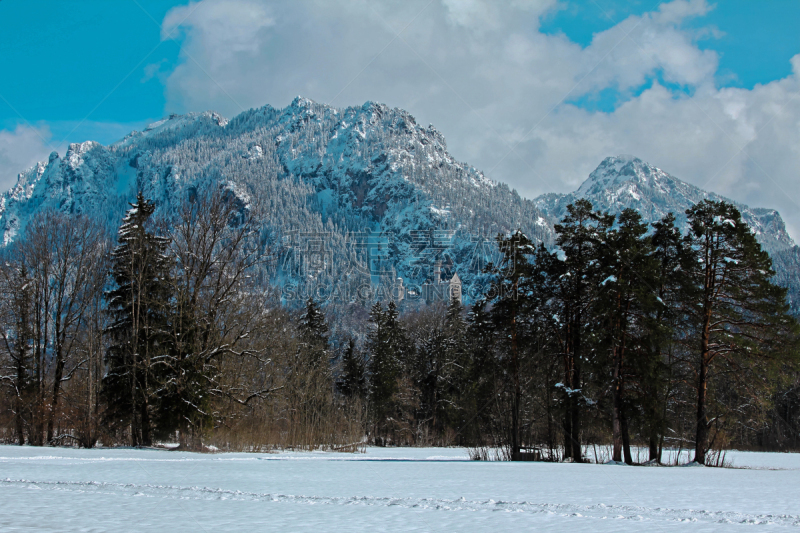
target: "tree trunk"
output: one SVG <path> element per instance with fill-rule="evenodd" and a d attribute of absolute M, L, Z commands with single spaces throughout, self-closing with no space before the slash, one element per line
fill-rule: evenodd
<path fill-rule="evenodd" d="M 574 462 L 582 462 L 581 436 L 580 435 L 580 409 L 577 401 L 573 400 L 571 406 L 572 410 L 571 417 L 572 436 L 571 437 L 572 451 L 571 456 Z"/>
<path fill-rule="evenodd" d="M 621 420 L 622 444 L 623 444 L 624 460 L 626 464 L 632 465 L 633 463 L 631 452 L 629 430 L 627 418 L 624 412 L 621 412 L 620 418 Z"/>
<path fill-rule="evenodd" d="M 707 377 L 708 365 L 705 357 L 703 357 L 698 374 L 697 422 L 696 437 L 695 461 L 700 464 L 705 464 L 705 456 L 707 451 L 708 429 L 708 423 L 706 409 L 707 383 Z"/>
<path fill-rule="evenodd" d="M 516 324 L 516 317 L 512 316 L 512 363 L 513 381 L 514 387 L 512 403 L 511 454 L 512 461 L 520 460 L 521 456 L 520 452 L 519 431 L 519 420 L 520 400 L 521 392 L 519 374 L 520 369 L 518 349 L 518 344 Z M 515 293 L 517 288 L 515 284 Z"/>
<path fill-rule="evenodd" d="M 23 418 L 22 417 L 23 402 L 21 396 L 21 390 L 17 395 L 15 399 L 15 427 L 17 435 L 17 441 L 20 446 L 24 445 L 25 441 Z"/>
<path fill-rule="evenodd" d="M 658 448 L 658 440 L 656 435 L 654 431 L 651 431 L 649 438 L 649 451 L 648 460 L 651 461 L 657 460 L 659 463 Z"/>
<path fill-rule="evenodd" d="M 129 366 L 128 372 L 130 373 L 130 382 L 131 388 L 130 392 L 131 404 L 131 445 L 135 447 L 139 446 L 141 441 L 140 436 L 137 403 L 137 389 L 136 385 L 137 375 L 136 355 L 135 353 L 131 355 L 132 362 Z"/>
<path fill-rule="evenodd" d="M 566 399 L 566 409 L 563 422 L 564 442 L 564 459 L 572 458 L 572 420 L 570 404 L 572 398 L 568 395 Z"/>
<path fill-rule="evenodd" d="M 622 461 L 622 412 L 621 376 L 620 367 L 618 363 L 617 351 L 615 348 L 614 353 L 613 382 L 614 383 L 613 392 L 612 423 L 612 433 L 613 451 L 612 460 L 616 462 Z"/>
<path fill-rule="evenodd" d="M 695 444 L 696 444 L 695 455 L 695 461 L 700 464 L 705 464 L 705 456 L 707 452 L 708 442 L 708 422 L 706 409 L 709 356 L 709 352 L 711 313 L 710 305 L 707 302 L 704 317 L 704 322 L 701 336 L 700 351 L 700 365 L 698 370 L 697 391 L 697 421 Z"/>
<path fill-rule="evenodd" d="M 573 449 L 572 445 L 573 435 L 572 402 L 573 400 L 571 392 L 572 377 L 573 359 L 568 346 L 565 358 L 565 370 L 564 381 L 565 391 L 563 428 L 564 438 L 564 460 L 573 458 Z"/>
<path fill-rule="evenodd" d="M 564 425 L 564 459 L 570 458 L 575 462 L 582 462 L 582 453 L 580 441 L 580 407 L 574 392 L 580 382 L 580 377 L 574 357 L 570 357 L 570 369 L 567 373 L 566 380 L 566 388 L 570 390 L 566 394 Z"/>
<path fill-rule="evenodd" d="M 20 446 L 24 445 L 25 441 L 23 416 L 24 402 L 22 397 L 25 386 L 24 349 L 24 345 L 22 342 L 23 347 L 19 351 L 19 359 L 17 363 L 16 393 L 15 402 L 15 428 L 17 435 L 17 441 Z"/>
<path fill-rule="evenodd" d="M 51 442 L 53 438 L 54 421 L 59 401 L 61 385 L 65 363 L 60 345 L 56 350 L 56 362 L 51 407 L 48 415 L 47 430 L 47 437 L 46 442 Z"/>
<path fill-rule="evenodd" d="M 152 446 L 152 440 L 150 428 L 150 422 L 148 408 L 148 403 L 145 398 L 141 403 L 141 446 Z"/>

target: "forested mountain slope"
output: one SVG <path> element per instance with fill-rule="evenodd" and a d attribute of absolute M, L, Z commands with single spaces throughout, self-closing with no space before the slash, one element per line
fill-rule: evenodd
<path fill-rule="evenodd" d="M 169 117 L 108 147 L 92 142 L 71 145 L 63 159 L 54 152 L 48 160 L 20 174 L 18 184 L 0 199 L 0 229 L 5 244 L 14 238 L 36 211 L 51 208 L 73 213 L 88 213 L 115 229 L 128 203 L 140 189 L 158 205 L 157 216 L 168 219 L 176 204 L 202 186 L 224 186 L 261 220 L 263 246 L 279 253 L 281 259 L 268 274 L 273 278 L 324 281 L 361 273 L 367 257 L 383 259 L 370 267 L 373 285 L 377 274 L 403 277 L 407 285 L 424 282 L 430 275 L 434 258 L 442 258 L 468 282 L 476 235 L 488 237 L 520 228 L 537 239 L 550 242 L 553 230 L 533 203 L 503 185 L 491 181 L 476 169 L 449 156 L 443 136 L 431 126 L 421 127 L 408 112 L 372 103 L 340 110 L 297 97 L 285 110 L 268 106 L 247 111 L 228 121 L 211 112 Z M 324 241 L 324 262 L 309 270 L 302 252 L 308 251 L 308 239 Z M 364 237 L 366 231 L 381 232 L 381 236 Z M 440 253 L 445 246 L 450 251 L 445 258 Z"/>
<path fill-rule="evenodd" d="M 494 235 L 520 229 L 536 241 L 553 243 L 553 226 L 575 198 L 587 198 L 599 209 L 617 212 L 628 206 L 638 209 L 647 221 L 655 221 L 671 210 L 684 222 L 683 211 L 698 200 L 719 198 L 632 157 L 606 158 L 577 191 L 566 195 L 548 194 L 531 201 L 465 163 L 456 161 L 447 151 L 444 137 L 431 126 L 421 127 L 408 112 L 368 101 L 363 106 L 338 109 L 298 97 L 284 110 L 267 106 L 247 111 L 228 121 L 214 112 L 170 116 L 107 147 L 92 141 L 71 145 L 63 158 L 54 152 L 49 159 L 21 173 L 17 184 L 0 198 L 0 231 L 4 244 L 16 238 L 36 211 L 51 209 L 92 215 L 114 231 L 138 189 L 158 204 L 157 218 L 170 219 L 178 204 L 202 188 L 224 188 L 259 219 L 261 247 L 277 258 L 262 270 L 263 282 L 310 287 L 342 283 L 351 288 L 402 278 L 406 287 L 420 285 L 431 277 L 435 260 L 442 260 L 446 277 L 457 272 L 467 288 L 479 278 L 482 265 L 491 260 Z M 797 293 L 798 251 L 775 210 L 740 207 L 743 217 L 775 260 L 779 280 Z"/>

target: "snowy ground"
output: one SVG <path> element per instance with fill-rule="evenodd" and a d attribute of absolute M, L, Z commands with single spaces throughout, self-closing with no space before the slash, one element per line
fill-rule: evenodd
<path fill-rule="evenodd" d="M 653 531 L 747 531 L 800 530 L 800 455 L 733 452 L 728 457 L 738 469 L 637 467 L 571 464 L 472 462 L 460 449 L 368 449 L 366 454 L 306 453 L 254 454 L 197 454 L 169 451 L 117 449 L 88 450 L 0 446 L 0 531 L 209 531 L 492 531 Z"/>

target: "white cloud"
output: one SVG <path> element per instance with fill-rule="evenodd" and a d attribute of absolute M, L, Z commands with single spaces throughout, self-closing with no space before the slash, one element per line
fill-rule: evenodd
<path fill-rule="evenodd" d="M 717 88 L 718 56 L 713 50 L 698 48 L 697 39 L 720 35 L 716 28 L 683 29 L 684 22 L 705 15 L 713 6 L 704 0 L 674 0 L 640 16 L 630 16 L 598 35 L 584 48 L 562 36 L 539 33 L 539 17 L 559 7 L 555 0 L 535 0 L 501 3 L 488 0 L 393 0 L 385 2 L 308 0 L 265 4 L 255 0 L 204 0 L 171 10 L 163 22 L 164 36 L 183 34 L 182 62 L 167 78 L 168 111 L 214 109 L 230 116 L 245 108 L 270 104 L 281 108 L 298 94 L 332 105 L 359 105 L 369 99 L 410 110 L 421 123 L 432 122 L 443 132 L 453 155 L 486 171 L 494 179 L 505 180 L 526 196 L 574 189 L 605 156 L 630 152 L 688 181 L 752 205 L 779 208 L 795 237 L 800 237 L 800 195 L 797 191 L 800 145 L 800 54 L 793 59 L 793 75 L 753 89 Z M 609 113 L 579 109 L 569 102 L 584 96 L 594 97 L 602 90 L 619 91 L 624 103 Z"/>
<path fill-rule="evenodd" d="M 16 182 L 17 177 L 21 170 L 29 168 L 42 160 L 46 160 L 48 155 L 53 150 L 48 145 L 51 135 L 48 126 L 34 127 L 19 124 L 14 130 L 0 130 L 0 191 L 5 191 L 12 187 Z"/>
<path fill-rule="evenodd" d="M 493 0 L 441 0 L 447 11 L 449 20 L 452 24 L 463 26 L 477 32 L 501 29 L 503 25 L 505 16 L 503 11 L 514 10 L 521 10 L 538 17 L 554 8 L 557 4 L 556 0 L 512 0 L 509 5 L 504 5 Z"/>

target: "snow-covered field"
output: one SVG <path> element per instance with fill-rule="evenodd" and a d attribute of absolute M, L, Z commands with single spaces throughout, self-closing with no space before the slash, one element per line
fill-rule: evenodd
<path fill-rule="evenodd" d="M 195 454 L 171 451 L 116 449 L 89 450 L 0 446 L 0 531 L 201 531 L 373 531 L 572 531 L 747 531 L 800 530 L 800 455 L 733 452 L 727 456 L 739 469 L 638 467 L 572 464 L 472 462 L 461 449 L 368 449 L 366 454 L 308 453 L 244 454 Z"/>

